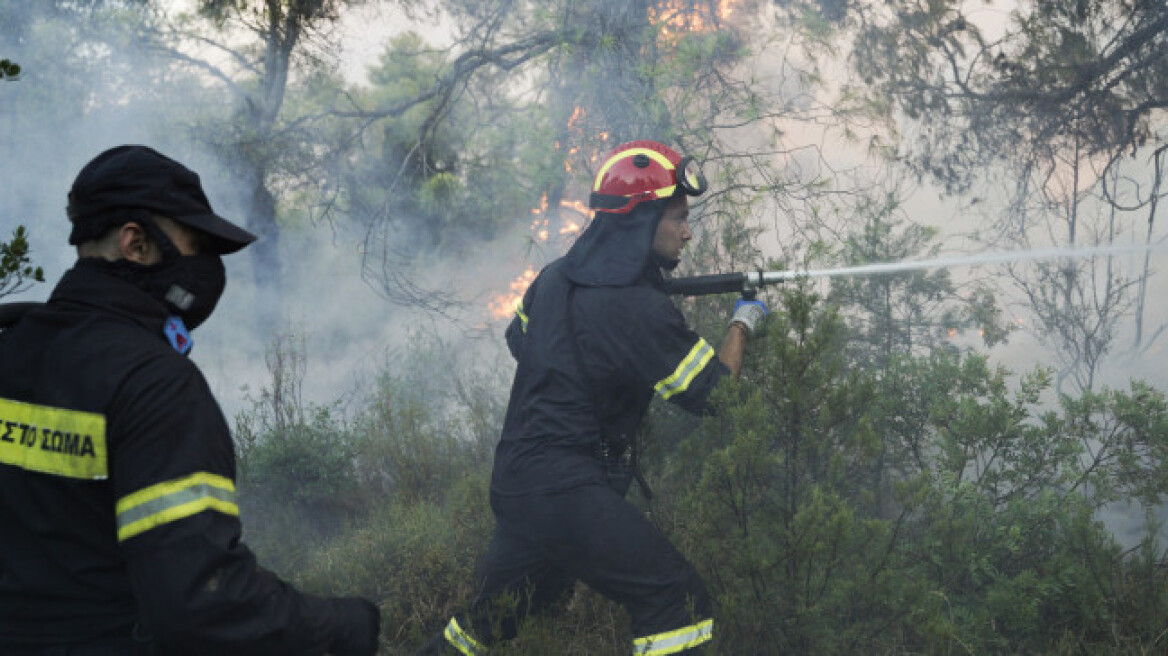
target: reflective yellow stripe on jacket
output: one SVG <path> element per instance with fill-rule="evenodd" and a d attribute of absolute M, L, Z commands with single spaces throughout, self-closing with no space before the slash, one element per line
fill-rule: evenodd
<path fill-rule="evenodd" d="M 516 304 L 516 309 L 515 309 L 517 317 L 520 319 L 522 332 L 525 333 L 527 332 L 528 322 L 529 321 L 528 316 L 524 313 L 524 309 L 522 303 L 520 302 Z"/>
<path fill-rule="evenodd" d="M 123 541 L 156 527 L 194 515 L 205 510 L 212 510 L 238 517 L 234 483 L 226 477 L 204 472 L 200 472 L 185 477 L 164 482 L 139 490 L 120 499 L 116 505 L 116 510 L 119 541 Z"/>
<path fill-rule="evenodd" d="M 663 399 L 668 399 L 675 395 L 686 391 L 694 379 L 705 367 L 716 353 L 709 343 L 699 337 L 698 341 L 687 356 L 683 359 L 674 372 L 656 384 L 655 389 Z"/>
<path fill-rule="evenodd" d="M 706 619 L 700 623 L 669 632 L 639 638 L 634 641 L 633 655 L 638 656 L 664 656 L 677 653 L 695 647 L 712 639 L 713 619 Z"/>
<path fill-rule="evenodd" d="M 64 409 L 4 399 L 0 399 L 0 463 L 16 466 L 25 470 L 83 480 L 104 479 L 108 477 L 106 423 L 103 414 Z"/>

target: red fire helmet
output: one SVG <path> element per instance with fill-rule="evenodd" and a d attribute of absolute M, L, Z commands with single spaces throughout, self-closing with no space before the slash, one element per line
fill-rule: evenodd
<path fill-rule="evenodd" d="M 624 143 L 616 147 L 607 157 L 596 175 L 589 203 L 589 208 L 599 212 L 626 214 L 643 201 L 668 198 L 676 194 L 678 186 L 687 195 L 698 196 L 707 189 L 706 179 L 692 157 L 683 157 L 669 147 L 655 141 L 639 140 Z"/>

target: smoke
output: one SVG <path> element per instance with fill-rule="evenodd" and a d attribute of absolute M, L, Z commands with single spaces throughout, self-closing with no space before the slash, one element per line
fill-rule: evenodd
<path fill-rule="evenodd" d="M 33 261 L 44 268 L 46 281 L 3 301 L 46 301 L 55 283 L 76 259 L 75 249 L 67 245 L 66 194 L 79 168 L 104 149 L 126 143 L 147 144 L 197 170 L 216 212 L 245 225 L 244 189 L 190 126 L 189 117 L 231 104 L 223 89 L 199 74 L 177 72 L 135 47 L 119 48 L 114 34 L 87 34 L 88 28 L 15 3 L 4 10 L 7 23 L 26 25 L 19 37 L 0 33 L 0 52 L 25 68 L 20 81 L 0 84 L 0 236 L 7 239 L 18 224 L 28 227 Z M 277 322 L 261 324 L 256 310 L 268 304 L 270 292 L 256 287 L 247 251 L 225 257 L 229 286 L 213 317 L 194 334 L 193 360 L 199 364 L 229 418 L 247 407 L 247 398 L 264 385 L 268 374 L 264 359 L 265 348 L 280 334 L 291 333 L 303 338 L 308 360 L 304 388 L 305 398 L 323 404 L 348 395 L 376 373 L 371 370 L 407 347 L 409 335 L 420 332 L 458 345 L 454 350 L 490 361 L 501 349 L 502 324 L 490 321 L 486 311 L 487 296 L 505 288 L 514 274 L 506 243 L 522 243 L 517 233 L 503 239 L 504 247 L 471 248 L 456 261 L 444 261 L 439 253 L 417 257 L 409 273 L 420 288 L 451 291 L 467 305 L 447 316 L 387 303 L 362 277 L 359 227 L 307 223 L 282 230 L 280 249 L 285 293 Z M 375 5 L 346 16 L 342 41 L 349 47 L 343 69 L 355 78 L 391 34 L 415 26 Z M 415 235 L 399 231 L 399 247 L 407 250 Z"/>
<path fill-rule="evenodd" d="M 502 323 L 489 317 L 488 304 L 531 266 L 547 262 L 564 243 L 531 253 L 530 216 L 516 216 L 512 228 L 490 240 L 463 246 L 457 256 L 410 248 L 418 236 L 407 231 L 394 234 L 398 246 L 416 256 L 407 272 L 418 288 L 454 293 L 465 305 L 441 314 L 389 303 L 363 279 L 359 225 L 305 223 L 283 231 L 279 254 L 285 292 L 276 322 L 258 322 L 256 308 L 266 306 L 269 292 L 256 287 L 247 254 L 226 257 L 229 281 L 226 294 L 213 318 L 196 332 L 193 357 L 205 374 L 229 418 L 248 407 L 248 398 L 266 383 L 265 349 L 277 335 L 292 333 L 302 337 L 306 352 L 305 399 L 321 403 L 358 397 L 380 368 L 402 362 L 412 335 L 425 334 L 448 342 L 450 352 L 503 369 L 511 362 L 502 353 Z M 198 170 L 217 212 L 244 224 L 246 192 L 202 139 L 189 129 L 191 116 L 222 109 L 232 102 L 219 83 L 194 69 L 179 71 L 132 44 L 118 41 L 98 23 L 58 19 L 40 3 L 11 2 L 0 11 L 0 56 L 18 62 L 24 69 L 22 80 L 0 83 L 0 239 L 6 239 L 18 223 L 29 227 L 33 258 L 51 281 L 4 300 L 46 300 L 54 282 L 75 260 L 75 251 L 66 245 L 65 195 L 77 170 L 101 150 L 124 143 L 146 143 Z M 872 159 L 866 145 L 823 128 L 822 103 L 799 82 L 810 74 L 843 75 L 843 64 L 823 60 L 815 72 L 810 62 L 787 57 L 793 45 L 785 40 L 741 64 L 758 78 L 759 90 L 787 99 L 791 112 L 773 121 L 786 140 L 777 148 L 754 128 L 726 128 L 722 135 L 728 148 L 756 152 L 784 173 L 791 189 L 829 178 L 839 196 L 854 194 Z M 412 23 L 391 6 L 373 3 L 345 12 L 338 29 L 341 74 L 352 83 L 366 82 L 365 67 L 373 63 L 393 36 L 410 28 L 424 33 L 431 45 L 449 45 L 455 29 L 439 15 L 426 15 Z M 1009 210 L 1000 199 L 954 201 L 927 187 L 904 199 L 903 215 L 938 229 L 952 247 L 943 257 L 968 256 L 970 228 Z M 843 215 L 832 231 L 804 233 L 792 217 L 820 200 L 783 197 L 750 208 L 765 230 L 756 245 L 763 259 L 808 246 L 814 239 L 839 240 L 859 219 Z M 1139 356 L 1109 359 L 1101 382 L 1122 388 L 1131 377 L 1145 378 L 1163 389 L 1168 383 L 1159 342 Z M 993 357 L 1017 372 L 1052 361 L 1034 332 L 1018 331 Z M 1147 324 L 1161 326 L 1168 318 L 1158 302 Z M 718 181 L 725 158 L 707 166 L 707 174 Z M 959 282 L 972 281 L 985 270 L 954 274 Z M 1118 266 L 1129 267 L 1131 260 L 1117 258 Z M 1157 298 L 1157 277 L 1149 296 Z"/>

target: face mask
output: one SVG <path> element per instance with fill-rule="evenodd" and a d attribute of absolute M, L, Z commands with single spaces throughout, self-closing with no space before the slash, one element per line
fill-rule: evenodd
<path fill-rule="evenodd" d="M 212 313 L 225 288 L 226 282 L 225 269 L 221 259 L 217 254 L 206 253 L 192 256 L 181 256 L 170 261 L 149 268 L 158 268 L 148 273 L 146 283 L 143 287 L 148 293 L 162 300 L 180 316 L 189 330 L 193 330 L 203 323 Z"/>
<path fill-rule="evenodd" d="M 96 258 L 89 260 L 93 265 L 132 284 L 167 306 L 169 310 L 181 319 L 187 330 L 194 330 L 211 315 L 226 286 L 225 268 L 218 253 L 202 253 L 195 255 L 183 255 L 171 239 L 155 222 L 148 211 L 126 212 L 122 218 L 137 221 L 162 251 L 161 262 L 145 265 L 123 259 L 108 261 Z"/>
<path fill-rule="evenodd" d="M 125 260 L 109 261 L 95 260 L 94 264 L 112 274 L 129 282 L 164 304 L 174 313 L 182 319 L 188 330 L 193 330 L 204 322 L 213 311 L 225 288 L 226 282 L 225 270 L 220 255 L 206 253 L 192 256 L 174 256 L 154 265 L 144 265 Z"/>

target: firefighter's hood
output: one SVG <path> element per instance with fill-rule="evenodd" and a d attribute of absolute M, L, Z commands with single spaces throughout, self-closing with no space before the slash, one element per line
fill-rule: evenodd
<path fill-rule="evenodd" d="M 628 214 L 615 214 L 599 212 L 564 257 L 563 273 L 574 283 L 585 286 L 627 286 L 635 283 L 653 260 L 652 242 L 657 226 L 664 212 L 666 200 L 642 202 Z"/>

